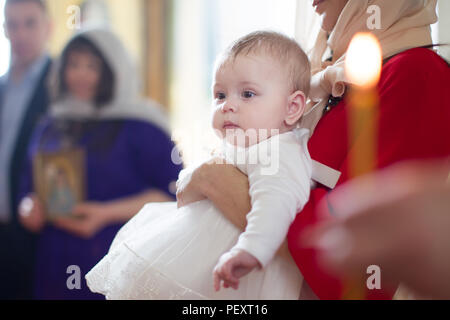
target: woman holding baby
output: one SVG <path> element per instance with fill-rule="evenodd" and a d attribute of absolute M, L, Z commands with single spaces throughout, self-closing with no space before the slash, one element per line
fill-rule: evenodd
<path fill-rule="evenodd" d="M 447 97 L 450 75 L 448 64 L 429 47 L 432 43 L 430 25 L 436 22 L 436 0 L 401 0 L 397 1 L 381 0 L 314 0 L 313 5 L 322 19 L 322 28 L 311 56 L 312 75 L 310 98 L 315 104 L 311 112 L 304 116 L 304 123 L 313 133 L 307 145 L 312 159 L 340 173 L 337 186 L 349 181 L 349 154 L 360 147 L 362 142 L 357 139 L 348 143 L 348 104 L 345 98 L 346 81 L 343 77 L 343 63 L 348 45 L 354 34 L 361 31 L 374 33 L 380 41 L 383 52 L 384 63 L 378 89 L 380 101 L 376 153 L 376 168 L 380 169 L 405 160 L 422 160 L 448 157 L 450 153 L 449 136 L 450 107 Z M 309 200 L 291 225 L 286 244 L 279 249 L 279 255 L 290 257 L 289 252 L 308 285 L 303 287 L 301 296 L 305 298 L 305 292 L 322 299 L 341 299 L 348 295 L 345 281 L 325 272 L 317 261 L 317 250 L 302 246 L 302 237 L 307 236 L 307 230 L 332 220 L 337 213 L 333 212 L 331 203 L 326 214 L 318 210 L 318 205 L 333 190 L 319 182 L 311 191 Z M 225 166 L 209 163 L 201 166 L 192 174 L 189 183 L 180 186 L 178 190 L 178 202 L 181 207 L 204 198 L 210 199 L 226 218 L 241 230 L 245 230 L 247 224 L 246 215 L 252 208 L 248 190 L 248 178 L 232 165 Z M 359 298 L 378 299 L 391 299 L 396 290 L 384 283 L 382 278 L 381 290 L 367 290 Z M 370 15 L 367 10 L 370 5 L 379 6 L 381 14 L 381 29 L 368 31 L 367 20 Z"/>
<path fill-rule="evenodd" d="M 311 55 L 311 64 L 296 42 L 277 33 L 256 32 L 237 40 L 217 61 L 213 83 L 213 127 L 224 140 L 223 157 L 184 171 L 178 181 L 177 203 L 148 204 L 118 232 L 108 254 L 86 275 L 89 288 L 111 299 L 294 299 L 302 298 L 339 299 L 347 298 L 392 299 L 396 286 L 386 283 L 382 276 L 381 289 L 365 290 L 365 271 L 351 280 L 339 279 L 323 270 L 318 259 L 318 251 L 305 245 L 309 229 L 334 220 L 339 214 L 329 200 L 325 210 L 319 205 L 333 195 L 333 188 L 351 180 L 349 158 L 352 153 L 362 151 L 369 126 L 362 124 L 354 139 L 349 142 L 349 105 L 345 96 L 349 85 L 343 70 L 348 45 L 356 32 L 371 31 L 380 39 L 384 60 L 378 91 L 380 104 L 376 137 L 376 168 L 381 169 L 400 161 L 412 159 L 423 160 L 450 156 L 449 135 L 450 107 L 446 97 L 450 75 L 448 64 L 431 49 L 430 25 L 436 21 L 436 0 L 314 0 L 313 5 L 322 19 L 322 27 Z M 263 173 L 266 164 L 254 156 L 262 147 L 278 165 L 277 173 L 268 175 Z M 381 13 L 381 29 L 367 30 L 368 8 L 373 5 L 378 6 Z M 239 137 L 251 129 L 255 129 L 254 140 Z M 321 174 L 314 173 L 313 159 L 321 169 Z M 310 191 L 310 177 L 315 181 Z"/>

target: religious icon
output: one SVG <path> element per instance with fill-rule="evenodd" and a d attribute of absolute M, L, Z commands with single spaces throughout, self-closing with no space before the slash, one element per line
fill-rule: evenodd
<path fill-rule="evenodd" d="M 84 152 L 81 150 L 71 150 L 52 153 L 39 153 L 35 158 L 33 162 L 33 172 L 35 189 L 44 206 L 48 219 L 51 220 L 57 217 L 70 217 L 75 206 L 83 201 L 85 192 L 84 163 Z"/>

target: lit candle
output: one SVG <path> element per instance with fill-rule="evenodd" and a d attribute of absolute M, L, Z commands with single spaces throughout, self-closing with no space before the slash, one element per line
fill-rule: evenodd
<path fill-rule="evenodd" d="M 376 154 L 376 145 L 378 106 L 378 100 L 377 85 L 379 81 L 382 65 L 382 54 L 380 45 L 376 37 L 370 33 L 358 33 L 353 38 L 347 52 L 345 66 L 346 75 L 351 85 L 348 92 L 349 122 L 349 129 L 350 147 L 358 140 L 358 148 L 352 148 L 349 155 L 350 163 L 349 173 L 351 177 L 356 177 L 370 172 L 375 168 Z"/>
<path fill-rule="evenodd" d="M 353 38 L 347 51 L 345 67 L 346 76 L 350 84 L 347 101 L 348 105 L 349 141 L 350 150 L 349 157 L 349 176 L 352 178 L 371 172 L 375 169 L 377 156 L 376 157 L 378 124 L 378 101 L 377 85 L 379 81 L 382 65 L 382 53 L 380 45 L 376 37 L 370 33 L 358 33 Z M 343 295 L 343 299 L 365 299 L 367 270 L 363 269 L 361 273 L 346 281 Z"/>

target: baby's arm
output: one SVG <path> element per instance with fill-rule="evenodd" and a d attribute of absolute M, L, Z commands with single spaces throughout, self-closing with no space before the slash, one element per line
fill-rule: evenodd
<path fill-rule="evenodd" d="M 239 285 L 239 278 L 240 278 L 246 275 L 256 268 L 261 268 L 261 264 L 259 262 L 254 256 L 247 252 L 243 250 L 233 250 L 222 255 L 218 263 L 215 268 L 213 273 L 214 279 L 214 286 L 216 291 L 219 291 L 221 286 L 222 280 L 224 284 L 224 288 L 230 287 L 237 290 Z"/>
<path fill-rule="evenodd" d="M 252 209 L 247 216 L 248 225 L 246 229 L 230 252 L 242 251 L 247 253 L 257 260 L 261 267 L 265 267 L 273 257 L 286 237 L 288 230 L 298 211 L 300 211 L 307 201 L 309 196 L 311 173 L 311 160 L 306 148 L 307 139 L 306 135 L 301 146 L 289 136 L 285 136 L 279 140 L 278 149 L 272 145 L 271 150 L 272 167 L 278 169 L 268 174 L 263 174 L 261 164 L 247 166 L 250 188 L 250 194 L 252 202 Z M 261 152 L 256 149 L 248 152 Z M 273 167 L 274 162 L 279 165 Z M 236 280 L 235 276 L 232 280 Z"/>

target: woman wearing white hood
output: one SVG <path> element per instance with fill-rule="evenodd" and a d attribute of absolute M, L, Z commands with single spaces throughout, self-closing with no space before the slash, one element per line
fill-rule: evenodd
<path fill-rule="evenodd" d="M 55 92 L 55 101 L 49 115 L 45 117 L 34 133 L 29 152 L 28 170 L 23 174 L 21 184 L 21 222 L 28 229 L 40 234 L 35 272 L 35 299 L 93 299 L 102 297 L 91 293 L 85 284 L 81 282 L 81 290 L 70 290 L 67 285 L 68 266 L 75 265 L 81 269 L 81 278 L 106 254 L 113 238 L 123 223 L 133 216 L 145 203 L 170 201 L 174 199 L 173 186 L 182 167 L 172 161 L 171 157 L 174 146 L 168 133 L 167 118 L 157 105 L 138 98 L 138 83 L 135 70 L 124 47 L 114 34 L 104 29 L 91 29 L 80 32 L 69 41 L 62 54 L 59 65 L 55 70 L 53 88 Z M 76 149 L 84 150 L 85 172 L 79 173 L 85 176 L 86 186 L 86 202 L 73 207 L 72 214 L 77 218 L 58 218 L 47 224 L 41 201 L 34 194 L 31 168 L 33 159 L 40 153 L 55 152 Z"/>

